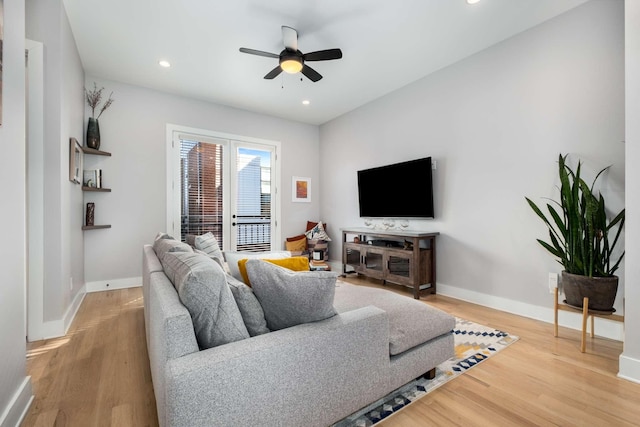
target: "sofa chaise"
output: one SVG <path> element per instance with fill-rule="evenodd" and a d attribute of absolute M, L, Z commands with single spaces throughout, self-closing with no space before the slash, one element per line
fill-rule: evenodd
<path fill-rule="evenodd" d="M 331 283 L 334 310 L 328 318 L 299 324 L 206 348 L 201 339 L 203 331 L 196 326 L 202 319 L 192 315 L 181 299 L 186 277 L 206 277 L 224 284 L 239 286 L 217 261 L 181 242 L 167 238 L 143 247 L 143 284 L 145 327 L 152 378 L 160 426 L 318 426 L 330 425 L 357 411 L 417 377 L 434 373 L 435 366 L 453 356 L 454 346 L 451 331 L 456 323 L 454 317 L 418 301 L 388 291 L 349 284 L 336 279 L 336 273 L 320 272 L 306 273 Z M 239 327 L 243 331 L 251 329 L 241 312 Z M 242 284 L 245 297 L 259 291 Z M 255 269 L 250 271 L 252 281 L 265 278 L 256 276 Z M 269 264 L 263 261 L 250 261 L 258 267 Z M 276 275 L 284 268 L 273 266 Z M 304 273 L 290 273 L 299 279 Z M 238 307 L 245 303 L 238 301 L 231 306 Z"/>

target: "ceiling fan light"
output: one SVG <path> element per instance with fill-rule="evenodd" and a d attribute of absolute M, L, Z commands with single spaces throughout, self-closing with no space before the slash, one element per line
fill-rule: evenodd
<path fill-rule="evenodd" d="M 283 71 L 290 74 L 294 74 L 299 72 L 303 69 L 303 65 L 299 58 L 290 58 L 283 60 L 280 64 L 280 65 Z"/>

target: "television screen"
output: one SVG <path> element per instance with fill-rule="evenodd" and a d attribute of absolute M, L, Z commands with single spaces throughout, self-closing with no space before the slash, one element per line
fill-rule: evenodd
<path fill-rule="evenodd" d="M 359 207 L 361 217 L 411 218 L 434 218 L 431 157 L 414 160 L 358 171 L 358 185 Z"/>

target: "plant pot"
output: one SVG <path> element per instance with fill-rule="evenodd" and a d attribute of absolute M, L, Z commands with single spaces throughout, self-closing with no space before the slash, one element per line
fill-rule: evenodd
<path fill-rule="evenodd" d="M 89 118 L 87 129 L 86 139 L 86 143 L 87 147 L 98 150 L 100 146 L 100 137 L 99 124 L 97 119 L 93 118 Z"/>
<path fill-rule="evenodd" d="M 618 284 L 618 276 L 604 277 L 591 277 L 573 274 L 563 271 L 562 274 L 562 285 L 567 304 L 574 307 L 583 308 L 583 297 L 589 297 L 589 309 L 606 312 L 614 312 L 613 307 L 617 292 Z"/>

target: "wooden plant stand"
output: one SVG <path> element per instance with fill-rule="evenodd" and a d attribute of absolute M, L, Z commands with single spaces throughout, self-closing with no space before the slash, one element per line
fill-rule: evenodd
<path fill-rule="evenodd" d="M 585 354 L 586 348 L 587 321 L 589 317 L 591 318 L 590 327 L 590 334 L 592 339 L 594 336 L 594 318 L 597 317 L 620 322 L 624 322 L 624 316 L 610 313 L 606 313 L 592 310 L 588 310 L 588 304 L 589 300 L 586 296 L 583 300 L 583 307 L 581 310 L 565 304 L 559 304 L 558 299 L 558 288 L 555 288 L 554 297 L 554 337 L 558 337 L 558 311 L 566 311 L 571 312 L 582 311 L 582 324 L 581 347 L 581 352 Z"/>

